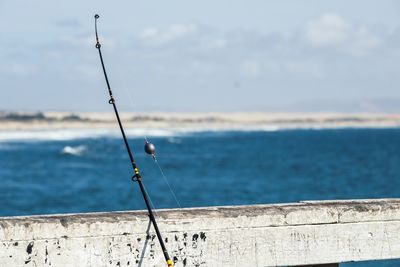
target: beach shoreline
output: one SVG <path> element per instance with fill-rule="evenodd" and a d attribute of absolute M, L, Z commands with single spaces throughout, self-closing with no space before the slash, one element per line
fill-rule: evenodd
<path fill-rule="evenodd" d="M 244 129 L 273 128 L 284 129 L 307 128 L 370 128 L 393 127 L 400 127 L 400 114 L 370 114 L 366 113 L 360 114 L 322 113 L 270 113 L 264 112 L 200 113 L 172 113 L 165 112 L 131 113 L 124 112 L 120 114 L 122 122 L 126 128 L 157 129 L 165 129 L 172 128 L 205 130 L 210 129 L 222 130 L 227 129 Z M 111 112 L 0 112 L 0 131 L 15 130 L 78 129 L 112 129 L 116 127 L 115 115 Z"/>

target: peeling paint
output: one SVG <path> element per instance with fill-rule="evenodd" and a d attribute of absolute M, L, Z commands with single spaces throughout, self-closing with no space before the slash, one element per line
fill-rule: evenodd
<path fill-rule="evenodd" d="M 66 228 L 68 227 L 67 220 L 66 218 L 61 218 L 60 221 L 61 225 Z"/>
<path fill-rule="evenodd" d="M 27 253 L 30 254 L 32 253 L 32 249 L 34 245 L 34 242 L 30 242 L 27 247 L 26 250 Z"/>

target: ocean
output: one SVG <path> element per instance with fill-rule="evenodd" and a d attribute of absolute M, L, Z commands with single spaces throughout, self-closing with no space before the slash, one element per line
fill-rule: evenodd
<path fill-rule="evenodd" d="M 397 190 L 400 185 L 400 128 L 349 129 L 255 129 L 246 131 L 188 130 L 128 130 L 128 137 L 151 199 L 156 208 L 196 207 L 204 206 L 282 203 L 310 200 L 389 198 L 399 197 Z M 80 129 L 72 130 L 30 131 L 26 132 L 10 131 L 0 131 L 0 216 L 145 209 L 144 204 L 136 184 L 131 181 L 132 171 L 123 142 L 117 130 Z M 165 180 L 157 165 L 143 150 L 145 135 L 156 146 L 158 163 L 165 175 Z M 348 263 L 340 266 L 400 266 L 400 260 L 378 262 Z"/>

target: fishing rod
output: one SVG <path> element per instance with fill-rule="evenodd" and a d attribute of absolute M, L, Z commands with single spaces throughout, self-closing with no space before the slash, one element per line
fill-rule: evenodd
<path fill-rule="evenodd" d="M 94 16 L 95 20 L 95 26 L 96 44 L 95 46 L 98 50 L 101 63 L 110 98 L 108 102 L 112 105 L 114 110 L 121 133 L 128 153 L 133 170 L 134 174 L 131 181 L 137 182 L 139 186 L 142 195 L 149 214 L 150 219 L 153 225 L 159 242 L 161 247 L 168 267 L 173 267 L 172 259 L 171 260 L 163 240 L 161 233 L 159 229 L 152 209 L 150 203 L 149 197 L 146 191 L 142 182 L 142 178 L 137 167 L 124 130 L 115 102 L 115 98 L 113 96 L 108 78 L 105 67 L 101 51 L 101 45 L 99 41 L 97 29 L 97 20 L 99 19 L 99 15 L 97 14 Z M 145 152 L 151 155 L 155 160 L 155 149 L 154 145 L 146 141 L 145 146 Z"/>

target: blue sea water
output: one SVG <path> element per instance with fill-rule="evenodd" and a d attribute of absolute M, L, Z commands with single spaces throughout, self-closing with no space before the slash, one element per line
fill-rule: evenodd
<path fill-rule="evenodd" d="M 182 207 L 278 203 L 293 202 L 303 200 L 314 200 L 399 197 L 398 189 L 400 185 L 400 128 L 380 129 L 348 129 L 253 131 L 215 131 L 158 133 L 147 137 L 156 145 L 158 161 Z M 71 132 L 51 131 L 24 133 L 0 132 L 0 216 L 141 209 L 145 208 L 137 185 L 131 181 L 132 171 L 123 142 L 117 132 L 99 132 L 95 130 L 76 130 Z M 136 160 L 155 208 L 173 208 L 178 206 L 157 166 L 143 150 L 144 140 L 137 133 L 128 135 Z M 400 260 L 346 264 L 340 266 L 400 266 Z"/>

